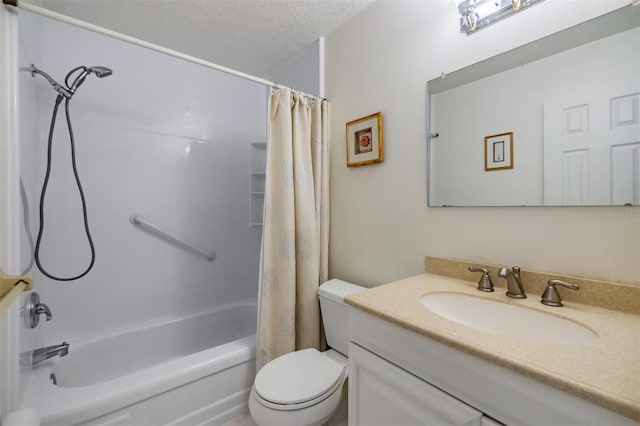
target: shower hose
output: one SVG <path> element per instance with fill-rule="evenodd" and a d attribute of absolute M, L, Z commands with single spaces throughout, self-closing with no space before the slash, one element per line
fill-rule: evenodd
<path fill-rule="evenodd" d="M 36 264 L 39 270 L 48 278 L 58 281 L 71 281 L 76 280 L 86 275 L 93 267 L 95 260 L 95 250 L 88 223 L 88 218 L 86 202 L 83 190 L 77 170 L 76 162 L 74 137 L 72 127 L 69 110 L 69 105 L 70 99 L 66 97 L 65 104 L 65 111 L 70 140 L 72 168 L 82 204 L 85 231 L 91 252 L 91 259 L 89 265 L 83 272 L 78 275 L 70 277 L 59 277 L 52 274 L 45 270 L 40 261 L 40 245 L 42 236 L 44 229 L 44 207 L 45 197 L 51 170 L 52 150 L 52 146 L 53 136 L 58 108 L 64 96 L 58 95 L 55 102 L 48 136 L 47 163 L 45 176 L 40 196 L 39 217 L 40 223 L 36 242 L 34 255 Z"/>

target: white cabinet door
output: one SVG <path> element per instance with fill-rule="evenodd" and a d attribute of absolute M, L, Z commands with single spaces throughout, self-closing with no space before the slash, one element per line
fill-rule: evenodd
<path fill-rule="evenodd" d="M 350 343 L 349 348 L 349 426 L 375 426 L 458 425 L 463 426 L 482 425 L 482 413 L 413 375 L 357 345 Z"/>

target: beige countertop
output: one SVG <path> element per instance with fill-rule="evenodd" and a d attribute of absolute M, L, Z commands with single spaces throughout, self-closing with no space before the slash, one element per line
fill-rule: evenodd
<path fill-rule="evenodd" d="M 370 289 L 347 296 L 346 303 L 371 314 L 460 350 L 522 374 L 636 420 L 640 420 L 640 316 L 572 302 L 562 301 L 566 306 L 558 308 L 548 307 L 539 303 L 539 295 L 531 295 L 526 299 L 510 299 L 504 295 L 504 289 L 498 288 L 492 293 L 484 293 L 476 290 L 476 283 L 427 273 Z M 454 292 L 516 305 L 541 311 L 578 322 L 588 327 L 598 334 L 598 340 L 587 344 L 566 344 L 537 342 L 491 334 L 468 327 L 446 319 L 426 309 L 420 302 L 421 297 L 432 292 Z"/>

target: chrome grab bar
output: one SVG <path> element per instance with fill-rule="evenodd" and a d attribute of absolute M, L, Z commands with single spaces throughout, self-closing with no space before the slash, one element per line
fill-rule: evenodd
<path fill-rule="evenodd" d="M 207 261 L 212 262 L 215 260 L 216 256 L 214 252 L 206 252 L 182 240 L 172 236 L 146 221 L 142 216 L 134 214 L 130 216 L 130 222 L 134 225 L 138 226 L 164 239 L 169 242 L 194 253 L 198 254 L 206 259 Z"/>

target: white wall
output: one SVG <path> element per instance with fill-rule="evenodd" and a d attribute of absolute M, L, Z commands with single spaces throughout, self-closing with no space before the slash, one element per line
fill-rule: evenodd
<path fill-rule="evenodd" d="M 283 66 L 271 79 L 277 83 L 311 94 L 320 95 L 320 58 L 321 52 L 320 45 L 320 41 L 317 41 L 304 50 L 297 56 Z"/>
<path fill-rule="evenodd" d="M 595 207 L 428 208 L 426 197 L 426 81 L 599 15 L 629 3 L 625 1 L 578 1 L 548 0 L 469 37 L 459 33 L 456 11 L 452 1 L 379 1 L 326 38 L 326 95 L 331 100 L 332 170 L 332 202 L 330 260 L 331 276 L 367 285 L 376 285 L 423 272 L 425 255 L 460 258 L 631 283 L 640 283 L 640 209 Z M 383 111 L 384 163 L 346 169 L 344 123 L 378 111 Z"/>
<path fill-rule="evenodd" d="M 88 204 L 89 223 L 96 248 L 96 263 L 90 274 L 75 282 L 55 282 L 36 272 L 36 288 L 53 313 L 53 321 L 41 324 L 36 330 L 43 334 L 37 345 L 51 344 L 81 336 L 94 336 L 107 329 L 117 328 L 143 321 L 192 313 L 233 301 L 256 297 L 261 230 L 250 226 L 250 142 L 266 141 L 266 93 L 263 86 L 41 17 L 43 28 L 43 58 L 37 65 L 61 83 L 68 71 L 79 65 L 112 67 L 113 75 L 102 80 L 90 75 L 71 101 L 78 169 Z M 40 259 L 53 275 L 70 276 L 83 271 L 89 263 L 89 250 L 84 233 L 79 196 L 71 171 L 69 145 L 62 105 L 59 111 L 54 143 L 52 175 L 45 201 L 45 228 Z M 28 190 L 39 197 L 44 172 L 47 134 L 55 93 L 43 77 L 36 80 L 41 119 L 35 155 L 36 178 Z M 212 264 L 135 227 L 128 220 L 134 212 L 182 239 L 218 254 Z M 37 215 L 37 205 L 31 205 L 32 216 Z M 37 232 L 36 218 L 32 229 Z"/>

